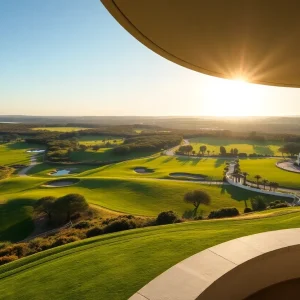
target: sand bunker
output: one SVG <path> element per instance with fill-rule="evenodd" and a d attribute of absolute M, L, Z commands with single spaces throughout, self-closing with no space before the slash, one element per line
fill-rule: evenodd
<path fill-rule="evenodd" d="M 187 173 L 178 172 L 174 173 L 170 173 L 169 176 L 175 178 L 183 178 L 183 177 L 187 179 L 197 180 L 201 181 L 202 179 L 202 181 L 206 179 L 206 176 L 205 175 L 195 174 Z"/>
<path fill-rule="evenodd" d="M 153 173 L 154 171 L 154 170 L 143 167 L 137 167 L 133 170 L 137 173 L 142 174 Z"/>
<path fill-rule="evenodd" d="M 28 150 L 25 152 L 30 153 L 44 153 L 45 151 L 46 150 L 38 149 L 31 149 L 33 150 Z"/>
<path fill-rule="evenodd" d="M 69 179 L 65 180 L 56 180 L 48 182 L 43 185 L 45 187 L 64 187 L 73 185 L 79 182 L 81 180 L 77 179 Z"/>

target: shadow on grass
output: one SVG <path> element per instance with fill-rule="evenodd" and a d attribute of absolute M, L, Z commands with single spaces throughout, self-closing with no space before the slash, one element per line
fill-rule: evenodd
<path fill-rule="evenodd" d="M 168 157 L 160 163 L 163 163 L 161 164 L 167 163 L 173 160 L 175 158 L 171 156 Z"/>
<path fill-rule="evenodd" d="M 223 165 L 224 165 L 224 164 L 226 160 L 227 159 L 223 159 L 217 158 L 215 161 L 215 168 L 219 167 Z"/>
<path fill-rule="evenodd" d="M 154 156 L 149 158 L 145 161 L 147 162 L 150 162 L 157 159 L 159 156 Z"/>
<path fill-rule="evenodd" d="M 19 241 L 27 237 L 34 229 L 34 223 L 32 219 L 32 215 L 33 207 L 35 201 L 31 199 L 16 199 L 0 205 L 0 241 L 9 241 L 14 242 Z"/>

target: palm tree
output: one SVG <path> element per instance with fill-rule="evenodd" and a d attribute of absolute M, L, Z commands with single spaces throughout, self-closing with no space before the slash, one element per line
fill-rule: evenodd
<path fill-rule="evenodd" d="M 274 192 L 277 188 L 278 190 L 279 185 L 276 181 L 275 183 L 274 181 L 273 186 Z"/>
<path fill-rule="evenodd" d="M 270 187 L 269 191 L 271 191 L 273 187 L 274 183 L 275 182 L 269 182 L 269 187 Z"/>
<path fill-rule="evenodd" d="M 259 188 L 259 181 L 262 177 L 259 175 L 255 175 L 254 177 L 257 181 L 257 188 Z"/>
<path fill-rule="evenodd" d="M 265 189 L 266 184 L 269 182 L 267 179 L 263 179 L 262 181 L 263 187 L 264 185 L 264 191 Z"/>
<path fill-rule="evenodd" d="M 246 172 L 241 173 L 243 174 L 244 178 L 244 183 L 242 184 L 246 185 L 247 177 L 249 174 Z"/>

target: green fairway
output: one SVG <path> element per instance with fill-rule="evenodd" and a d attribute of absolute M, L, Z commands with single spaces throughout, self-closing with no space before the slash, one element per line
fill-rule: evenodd
<path fill-rule="evenodd" d="M 162 211 L 172 210 L 176 212 L 181 216 L 190 216 L 194 207 L 183 202 L 183 197 L 186 192 L 198 189 L 204 190 L 209 193 L 212 199 L 210 206 L 200 206 L 199 213 L 202 209 L 205 216 L 212 210 L 224 207 L 236 207 L 242 212 L 245 206 L 245 201 L 256 195 L 252 192 L 240 189 L 229 185 L 217 186 L 213 186 L 190 182 L 166 180 L 125 178 L 99 178 L 87 177 L 89 178 L 76 177 L 81 180 L 77 183 L 68 187 L 52 188 L 41 186 L 50 179 L 42 178 L 34 178 L 27 177 L 23 178 L 16 178 L 2 181 L 0 187 L 0 196 L 3 201 L 8 201 L 20 199 L 36 200 L 44 196 L 52 196 L 59 197 L 69 193 L 78 193 L 84 195 L 89 203 L 95 204 L 112 210 L 136 215 L 151 216 L 156 216 Z M 275 197 L 270 197 L 270 201 L 275 199 Z"/>
<path fill-rule="evenodd" d="M 237 148 L 240 153 L 245 153 L 250 154 L 255 153 L 265 155 L 282 155 L 278 150 L 282 145 L 282 143 L 277 141 L 256 142 L 252 141 L 243 140 L 237 139 L 224 139 L 205 137 L 199 138 L 193 138 L 189 139 L 190 142 L 197 154 L 201 145 L 207 145 L 207 150 L 209 150 L 210 154 L 214 154 L 218 155 L 220 152 L 220 146 L 224 146 L 229 153 L 232 148 Z"/>
<path fill-rule="evenodd" d="M 12 200 L 7 203 L 0 203 L 0 241 L 19 241 L 23 239 L 29 235 L 34 229 L 34 225 L 32 219 L 33 206 L 33 201 L 29 199 L 20 199 L 16 200 Z"/>
<path fill-rule="evenodd" d="M 223 170 L 225 166 L 225 162 L 228 161 L 224 159 L 202 158 L 176 157 L 170 156 L 160 156 L 159 155 L 141 159 L 132 160 L 116 164 L 85 172 L 82 176 L 94 176 L 125 177 L 133 177 L 144 178 L 148 177 L 153 178 L 168 178 L 170 173 L 180 172 L 204 175 L 216 180 L 221 180 L 223 177 Z M 155 171 L 152 173 L 139 174 L 133 170 L 137 167 L 146 167 Z"/>
<path fill-rule="evenodd" d="M 294 188 L 300 188 L 300 174 L 286 171 L 279 168 L 275 165 L 278 159 L 267 158 L 269 159 L 240 159 L 240 166 L 243 172 L 249 173 L 248 179 L 256 182 L 255 175 L 260 175 L 264 179 L 265 179 L 279 183 L 280 186 Z"/>
<path fill-rule="evenodd" d="M 250 220 L 235 220 L 201 221 L 140 229 L 105 235 L 45 251 L 19 260 L 0 267 L 0 294 L 2 299 L 44 299 L 46 295 L 55 295 L 55 299 L 104 299 L 125 300 L 147 283 L 161 273 L 180 261 L 200 251 L 225 241 L 243 236 L 266 231 L 298 227 L 300 222 L 300 212 L 296 212 L 290 214 L 274 217 Z"/>
<path fill-rule="evenodd" d="M 89 129 L 91 128 L 75 127 L 35 127 L 37 128 L 32 128 L 32 130 L 41 131 L 45 131 L 62 132 L 70 132 L 84 130 Z"/>
<path fill-rule="evenodd" d="M 14 142 L 10 143 L 0 144 L 0 165 L 4 165 L 5 166 L 13 164 L 28 164 L 32 155 L 33 154 L 31 154 L 25 151 L 35 148 L 42 149 L 44 148 L 40 145 L 31 144 L 23 142 Z"/>
<path fill-rule="evenodd" d="M 97 151 L 92 151 L 94 150 L 89 149 L 85 151 L 73 151 L 70 156 L 71 161 L 76 162 L 101 162 L 116 161 L 120 161 L 142 157 L 145 157 L 153 154 L 153 152 L 133 152 L 129 153 L 126 155 L 117 155 L 112 152 L 112 148 L 102 148 Z"/>
<path fill-rule="evenodd" d="M 88 135 L 86 136 L 82 136 L 78 138 L 78 142 L 81 144 L 87 145 L 87 146 L 91 145 L 95 145 L 95 144 L 99 145 L 103 145 L 108 142 L 112 144 L 113 145 L 117 145 L 123 143 L 123 138 L 112 136 L 106 136 L 92 135 Z"/>

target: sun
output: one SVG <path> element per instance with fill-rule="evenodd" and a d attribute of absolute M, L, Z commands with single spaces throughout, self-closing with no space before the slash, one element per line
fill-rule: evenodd
<path fill-rule="evenodd" d="M 217 79 L 211 80 L 211 82 L 203 87 L 204 91 L 202 95 L 204 102 L 203 108 L 206 112 L 205 115 L 218 116 L 248 116 L 261 115 L 262 107 L 261 102 L 263 95 L 262 87 L 257 85 L 248 83 L 244 77 L 238 77 L 233 80 Z"/>

